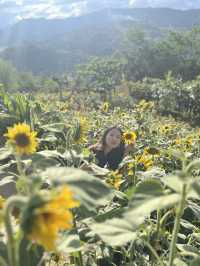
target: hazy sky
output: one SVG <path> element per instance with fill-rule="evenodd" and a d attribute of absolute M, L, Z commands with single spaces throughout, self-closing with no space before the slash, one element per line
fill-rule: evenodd
<path fill-rule="evenodd" d="M 187 9 L 200 8 L 200 0 L 0 0 L 0 18 L 8 20 L 19 20 L 25 18 L 47 17 L 48 18 L 63 18 L 71 16 L 77 16 L 85 13 L 89 11 L 92 11 L 107 7 L 167 7 L 181 9 Z"/>

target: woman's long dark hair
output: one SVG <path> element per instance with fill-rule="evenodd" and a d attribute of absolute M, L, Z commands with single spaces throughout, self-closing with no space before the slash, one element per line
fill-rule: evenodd
<path fill-rule="evenodd" d="M 122 137 L 123 135 L 123 131 L 121 130 L 122 129 L 116 126 L 112 126 L 112 127 L 107 128 L 103 134 L 102 138 L 100 142 L 101 146 L 102 144 L 102 149 L 104 150 L 106 146 L 106 137 L 109 132 L 114 129 L 118 130 L 120 133 Z M 119 148 L 121 152 L 124 152 L 125 146 L 124 142 L 121 138 L 121 142 L 118 148 L 117 146 L 114 150 L 116 149 L 118 150 Z"/>
<path fill-rule="evenodd" d="M 122 137 L 123 135 L 123 131 L 117 126 L 113 126 L 111 127 L 106 129 L 100 141 L 96 144 L 90 147 L 90 151 L 91 150 L 95 153 L 98 158 L 99 162 L 101 161 L 100 165 L 99 163 L 98 165 L 102 167 L 104 167 L 105 163 L 107 163 L 109 168 L 114 170 L 118 168 L 118 166 L 123 159 L 125 151 L 125 144 Z M 121 134 L 121 142 L 119 146 L 111 150 L 106 156 L 106 157 L 102 154 L 104 154 L 106 146 L 106 138 L 107 134 L 113 129 L 117 129 Z M 107 160 L 106 158 L 107 156 Z"/>

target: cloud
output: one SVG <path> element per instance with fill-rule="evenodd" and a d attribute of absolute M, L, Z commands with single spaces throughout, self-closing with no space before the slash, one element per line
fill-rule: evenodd
<path fill-rule="evenodd" d="M 51 19 L 54 18 L 66 18 L 72 16 L 78 16 L 83 13 L 87 12 L 87 1 L 79 0 L 80 1 L 70 0 L 15 0 L 0 0 L 0 19 L 4 19 L 7 14 L 12 14 L 13 20 L 18 20 L 32 18 L 38 18 L 43 17 Z"/>
<path fill-rule="evenodd" d="M 200 0 L 0 0 L 0 22 L 4 24 L 8 24 L 15 21 L 20 19 L 45 17 L 50 19 L 55 18 L 66 18 L 72 16 L 76 16 L 101 9 L 105 8 L 142 7 L 167 7 L 181 9 L 187 9 L 200 8 Z"/>
<path fill-rule="evenodd" d="M 154 7 L 152 8 L 161 7 L 167 7 L 179 9 L 195 9 L 200 8 L 200 0 L 129 0 L 129 3 L 131 7 Z"/>

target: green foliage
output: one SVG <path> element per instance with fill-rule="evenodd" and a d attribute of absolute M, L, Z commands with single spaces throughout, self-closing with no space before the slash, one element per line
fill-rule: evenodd
<path fill-rule="evenodd" d="M 19 69 L 15 68 L 13 64 L 9 63 L 11 62 L 6 60 L 0 59 L 0 83 L 6 90 L 7 91 L 13 91 L 11 92 L 18 90 L 27 92 L 32 91 L 39 88 L 41 83 L 39 77 L 33 76 L 34 75 L 30 72 L 19 72 Z"/>
<path fill-rule="evenodd" d="M 20 265 L 21 266 L 34 266 L 40 263 L 42 258 L 43 254 L 44 251 L 42 247 L 40 247 L 32 245 L 32 243 L 25 238 L 24 237 L 21 241 L 19 249 Z M 44 266 L 44 262 L 43 263 L 42 261 L 41 266 Z"/>
<path fill-rule="evenodd" d="M 110 190 L 100 179 L 96 178 L 81 170 L 70 168 L 66 168 L 62 167 L 58 168 L 54 167 L 56 168 L 50 168 L 46 170 L 43 174 L 44 177 L 48 177 L 54 185 L 68 184 L 71 188 L 73 192 L 77 195 L 77 199 L 89 210 L 93 210 L 95 206 L 100 206 L 107 203 L 111 196 Z"/>
<path fill-rule="evenodd" d="M 79 85 L 84 86 L 84 88 L 100 90 L 103 88 L 107 91 L 114 89 L 117 85 L 119 85 L 123 78 L 123 73 L 124 63 L 118 59 L 112 58 L 105 59 L 103 58 L 93 58 L 88 64 L 81 66 L 78 67 L 77 74 L 77 81 Z"/>
<path fill-rule="evenodd" d="M 146 78 L 142 81 L 132 82 L 128 82 L 127 85 L 129 89 L 130 94 L 135 101 L 139 101 L 143 99 L 147 100 L 151 100 L 155 102 L 157 110 L 160 114 L 165 115 L 172 115 L 176 118 L 180 118 L 194 125 L 198 125 L 200 121 L 200 105 L 199 101 L 200 91 L 200 82 L 199 75 L 195 80 L 184 82 L 180 79 L 175 79 L 172 75 L 170 71 L 165 77 L 165 79 L 156 79 Z"/>
<path fill-rule="evenodd" d="M 26 121 L 26 122 L 30 123 L 31 121 L 31 103 L 27 98 L 27 97 L 23 95 L 18 93 L 11 95 L 2 90 L 1 92 L 0 90 L 0 95 L 3 104 L 6 109 L 6 113 L 13 117 L 14 117 L 20 122 Z"/>
<path fill-rule="evenodd" d="M 182 31 L 170 31 L 163 37 L 159 39 L 153 40 L 145 33 L 140 30 L 130 30 L 122 42 L 122 50 L 121 48 L 122 57 L 125 57 L 127 62 L 125 74 L 129 80 L 136 80 L 144 78 L 144 77 L 163 78 L 168 71 L 172 71 L 172 75 L 180 77 L 184 80 L 190 80 L 195 78 L 200 72 L 200 63 L 199 59 L 200 51 L 199 45 L 200 33 L 200 27 L 195 27 L 192 29 L 184 32 Z"/>
<path fill-rule="evenodd" d="M 30 72 L 22 72 L 21 74 L 21 72 L 17 75 L 19 76 L 19 80 L 18 85 L 21 91 L 22 90 L 28 92 L 33 91 L 39 87 L 39 82 L 37 78 L 33 76 L 34 75 Z"/>
<path fill-rule="evenodd" d="M 121 49 L 122 57 L 124 57 L 126 61 L 125 72 L 126 76 L 128 80 L 136 80 L 141 79 L 146 76 L 151 76 L 152 67 L 153 67 L 152 63 L 154 59 L 152 51 L 153 47 L 152 48 L 153 43 L 152 39 L 148 38 L 143 31 L 136 29 L 133 28 L 128 31 L 125 36 L 122 40 Z"/>
<path fill-rule="evenodd" d="M 5 88 L 12 88 L 17 86 L 18 80 L 17 70 L 8 62 L 1 59 L 0 60 L 0 83 L 2 83 Z"/>
<path fill-rule="evenodd" d="M 31 71 L 35 74 L 47 74 L 62 73 L 65 71 L 72 71 L 76 65 L 87 62 L 93 56 L 109 56 L 118 51 L 123 34 L 130 28 L 143 28 L 151 37 L 156 38 L 164 36 L 168 29 L 181 30 L 189 29 L 194 25 L 199 25 L 199 10 L 192 10 L 181 12 L 183 11 L 164 8 L 146 8 L 140 9 L 136 8 L 120 9 L 110 9 L 92 13 L 72 19 L 60 20 L 31 19 L 20 22 L 13 26 L 11 35 L 5 31 L 5 37 L 10 35 L 9 42 L 4 45 L 8 48 L 1 53 L 2 57 L 10 61 L 21 71 Z M 151 71 L 147 69 L 148 66 L 154 68 L 154 60 L 156 56 L 150 46 L 147 47 L 147 50 L 143 49 L 146 44 L 146 40 L 143 45 L 141 42 L 141 50 L 137 49 L 141 60 L 141 69 L 137 69 L 132 73 L 138 76 L 147 70 L 146 75 Z M 167 54 L 160 53 L 157 57 L 158 61 L 156 65 L 161 67 L 161 69 L 157 68 L 157 75 L 168 68 L 171 63 L 179 57 L 176 53 L 174 59 L 168 49 L 170 55 L 168 59 Z M 137 56 L 133 62 L 133 66 L 140 66 L 137 54 L 132 51 Z M 150 60 L 153 64 L 149 65 Z M 4 39 L 4 33 L 1 39 Z M 145 53 L 142 57 L 142 51 Z M 145 64 L 146 58 L 148 60 Z"/>

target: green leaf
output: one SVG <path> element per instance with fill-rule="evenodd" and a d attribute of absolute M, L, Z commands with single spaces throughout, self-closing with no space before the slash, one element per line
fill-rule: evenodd
<path fill-rule="evenodd" d="M 84 220 L 85 223 L 91 223 L 92 221 L 95 222 L 101 223 L 106 220 L 114 218 L 122 218 L 122 216 L 125 210 L 124 208 L 114 208 L 116 209 L 112 209 L 105 212 L 101 214 L 99 214 L 91 218 L 89 218 Z"/>
<path fill-rule="evenodd" d="M 102 223 L 97 223 L 91 220 L 88 225 L 100 238 L 108 244 L 112 246 L 124 245 L 124 244 L 135 239 L 137 235 L 137 230 L 142 223 L 143 223 L 145 219 L 153 210 L 165 208 L 175 204 L 180 200 L 180 196 L 177 194 L 173 194 L 164 196 L 156 197 L 155 198 L 143 195 L 136 195 L 132 200 L 129 207 L 125 210 L 121 218 L 115 218 L 107 220 Z"/>
<path fill-rule="evenodd" d="M 24 237 L 20 243 L 19 250 L 20 266 L 34 266 L 39 264 L 43 255 L 44 251 L 44 249 L 40 246 L 36 245 L 32 245 L 30 241 L 25 238 Z M 44 262 L 40 265 L 43 266 L 44 266 Z"/>
<path fill-rule="evenodd" d="M 191 230 L 197 230 L 197 227 L 188 221 L 183 219 L 181 219 L 180 224 L 185 228 Z"/>
<path fill-rule="evenodd" d="M 149 215 L 152 211 L 159 209 L 161 209 L 175 205 L 180 199 L 180 195 L 176 194 L 173 194 L 156 197 L 150 197 L 148 196 L 144 197 L 144 195 L 138 195 L 136 194 L 134 198 L 131 200 L 130 205 L 127 210 L 124 216 L 125 219 L 130 221 L 133 225 L 136 223 L 141 223 L 144 221 L 145 217 Z"/>
<path fill-rule="evenodd" d="M 97 206 L 106 204 L 110 200 L 112 195 L 111 191 L 107 185 L 102 181 L 98 178 L 96 178 L 86 172 L 78 169 L 72 168 L 63 167 L 57 168 L 59 167 L 49 168 L 43 172 L 42 176 L 49 178 L 53 185 L 57 186 L 59 185 L 68 184 L 78 200 L 86 207 L 90 210 Z"/>
<path fill-rule="evenodd" d="M 92 223 L 87 225 L 94 231 L 92 232 L 96 233 L 103 241 L 112 246 L 120 246 L 125 244 L 133 240 L 137 237 L 137 233 L 133 230 L 137 228 L 134 228 L 132 226 L 128 221 L 122 219 L 113 218 L 115 219 L 108 220 L 103 223 Z"/>
<path fill-rule="evenodd" d="M 200 264 L 200 257 L 195 258 L 191 263 L 190 266 L 199 266 Z"/>
<path fill-rule="evenodd" d="M 0 180 L 0 187 L 5 185 L 9 183 L 15 183 L 15 178 L 12 176 L 5 176 L 7 177 L 2 177 L 4 178 Z"/>
<path fill-rule="evenodd" d="M 4 147 L 5 148 L 1 148 L 0 151 L 0 161 L 1 161 L 10 157 L 11 153 L 12 155 L 11 151 Z"/>
<path fill-rule="evenodd" d="M 168 175 L 170 176 L 165 176 L 162 180 L 166 186 L 167 186 L 173 190 L 174 191 L 178 193 L 181 193 L 182 189 L 184 183 L 183 180 L 178 177 L 179 176 L 173 175 Z"/>
<path fill-rule="evenodd" d="M 32 155 L 32 161 L 34 165 L 38 168 L 44 169 L 44 171 L 47 167 L 56 166 L 60 165 L 59 158 L 60 154 L 56 151 L 48 150 L 44 150 L 46 151 L 41 151 L 36 153 Z"/>
<path fill-rule="evenodd" d="M 6 198 L 14 194 L 16 194 L 17 190 L 16 189 L 16 185 L 14 179 L 14 177 L 12 176 L 5 176 L 7 177 L 3 177 L 0 181 L 0 195 L 1 195 Z"/>
<path fill-rule="evenodd" d="M 134 193 L 135 193 L 136 188 L 134 185 L 129 187 L 128 188 L 125 192 L 125 194 L 126 194 L 128 199 L 131 199 L 132 198 Z"/>
<path fill-rule="evenodd" d="M 155 196 L 159 195 L 163 195 L 163 189 L 162 185 L 160 181 L 155 179 L 151 179 L 149 178 L 137 184 L 135 192 L 136 193 Z"/>
<path fill-rule="evenodd" d="M 103 177 L 107 176 L 107 175 L 110 171 L 107 169 L 100 167 L 93 163 L 91 163 L 87 165 L 84 166 L 88 168 L 86 171 L 94 175 L 99 177 Z"/>
<path fill-rule="evenodd" d="M 170 151 L 169 149 L 169 153 L 172 157 L 173 156 L 178 159 L 182 161 L 183 160 L 185 159 L 185 153 L 183 151 L 171 149 Z"/>
<path fill-rule="evenodd" d="M 121 206 L 127 206 L 129 200 L 126 194 L 120 191 L 116 190 L 115 189 L 113 196 L 114 196 L 113 199 L 114 202 L 118 202 L 116 203 L 119 204 Z"/>
<path fill-rule="evenodd" d="M 200 233 L 193 233 L 192 235 L 200 244 Z"/>
<path fill-rule="evenodd" d="M 187 264 L 182 260 L 178 258 L 175 258 L 173 264 L 175 266 L 187 266 Z"/>
<path fill-rule="evenodd" d="M 193 182 L 192 185 L 193 190 L 200 196 L 200 185 L 199 180 L 197 180 Z"/>
<path fill-rule="evenodd" d="M 59 240 L 60 244 L 58 244 L 58 250 L 59 252 L 63 252 L 67 254 L 68 255 L 70 253 L 82 250 L 83 248 L 80 241 L 79 236 L 76 229 L 72 229 L 72 230 L 64 232 Z"/>
<path fill-rule="evenodd" d="M 163 178 L 162 180 L 166 186 L 167 186 L 173 190 L 174 191 L 181 194 L 184 182 L 185 181 L 186 181 L 189 187 L 189 190 L 187 192 L 187 198 L 192 198 L 199 199 L 199 195 L 198 194 L 195 190 L 193 185 L 194 179 L 191 178 L 186 180 L 181 178 L 177 175 L 171 175 Z"/>
<path fill-rule="evenodd" d="M 194 160 L 190 163 L 188 165 L 185 170 L 187 173 L 191 173 L 192 171 L 196 169 L 200 169 L 200 159 L 195 159 L 197 160 Z"/>
<path fill-rule="evenodd" d="M 45 150 L 43 151 L 37 152 L 36 155 L 40 155 L 46 158 L 58 158 L 59 156 L 62 157 L 62 154 L 58 152 L 55 150 Z"/>
<path fill-rule="evenodd" d="M 197 220 L 200 220 L 200 206 L 194 202 L 190 201 L 188 201 L 188 208 L 191 209 L 192 212 Z M 194 222 L 193 220 L 192 222 Z"/>
<path fill-rule="evenodd" d="M 39 142 L 48 142 L 53 143 L 57 141 L 57 137 L 53 134 L 48 132 L 46 133 L 44 133 L 42 137 L 42 140 Z"/>
<path fill-rule="evenodd" d="M 180 251 L 182 256 L 191 256 L 195 257 L 200 255 L 199 249 L 194 246 L 181 244 L 178 244 L 176 245 L 177 247 Z"/>
<path fill-rule="evenodd" d="M 59 133 L 64 131 L 63 130 L 65 126 L 65 124 L 63 123 L 54 123 L 52 124 L 42 125 L 41 128 L 47 131 L 57 133 L 55 132 Z"/>
<path fill-rule="evenodd" d="M 0 241 L 0 255 L 3 259 L 4 261 L 5 259 L 5 263 L 8 259 L 7 252 L 7 248 L 5 244 L 3 243 L 5 242 Z M 1 266 L 1 262 L 0 264 Z"/>
<path fill-rule="evenodd" d="M 164 177 L 166 175 L 164 170 L 160 168 L 156 167 L 155 167 L 151 168 L 151 169 L 144 172 L 141 171 L 137 173 L 142 180 L 149 178 L 156 179 L 160 179 Z"/>
<path fill-rule="evenodd" d="M 91 151 L 87 148 L 83 148 L 82 150 L 82 154 L 84 157 L 88 157 L 91 153 Z"/>

